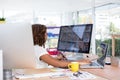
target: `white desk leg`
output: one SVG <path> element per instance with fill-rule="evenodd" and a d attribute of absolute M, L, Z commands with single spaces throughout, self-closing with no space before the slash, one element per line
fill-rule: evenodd
<path fill-rule="evenodd" d="M 0 50 L 0 80 L 3 80 L 3 59 L 2 50 Z"/>

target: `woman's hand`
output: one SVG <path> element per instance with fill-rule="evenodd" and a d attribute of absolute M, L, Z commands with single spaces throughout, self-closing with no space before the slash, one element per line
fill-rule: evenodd
<path fill-rule="evenodd" d="M 57 54 L 57 57 L 55 57 L 59 60 L 62 60 L 63 58 L 64 57 L 60 54 Z"/>
<path fill-rule="evenodd" d="M 57 55 L 57 59 L 62 60 L 67 60 L 67 59 L 60 51 Z"/>
<path fill-rule="evenodd" d="M 79 65 L 89 64 L 92 62 L 88 59 L 82 59 L 77 61 L 81 64 Z"/>

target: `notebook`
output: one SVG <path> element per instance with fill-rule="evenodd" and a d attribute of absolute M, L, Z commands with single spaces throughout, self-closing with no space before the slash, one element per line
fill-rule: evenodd
<path fill-rule="evenodd" d="M 89 64 L 81 65 L 80 68 L 104 68 L 106 55 L 107 53 L 108 45 L 104 43 L 101 43 L 100 46 L 100 50 L 98 55 L 98 59 L 97 59 L 93 61 Z"/>

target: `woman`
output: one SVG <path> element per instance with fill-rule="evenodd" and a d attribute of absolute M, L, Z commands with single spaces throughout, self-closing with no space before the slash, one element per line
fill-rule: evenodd
<path fill-rule="evenodd" d="M 33 24 L 32 27 L 33 35 L 34 47 L 37 59 L 37 63 L 39 64 L 38 67 L 41 68 L 47 68 L 49 64 L 50 65 L 51 65 L 55 67 L 66 68 L 67 68 L 69 63 L 71 62 L 69 61 L 68 61 L 64 59 L 65 60 L 61 59 L 60 58 L 64 58 L 62 57 L 58 58 L 60 59 L 55 58 L 50 55 L 45 48 L 45 43 L 47 39 L 47 29 L 45 25 L 37 24 Z"/>

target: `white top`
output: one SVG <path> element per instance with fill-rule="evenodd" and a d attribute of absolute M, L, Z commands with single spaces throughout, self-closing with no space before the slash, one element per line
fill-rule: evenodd
<path fill-rule="evenodd" d="M 39 59 L 42 55 L 46 54 L 50 54 L 46 51 L 46 49 L 38 45 L 35 45 L 34 48 L 36 56 L 37 68 L 48 68 L 48 64 Z"/>

